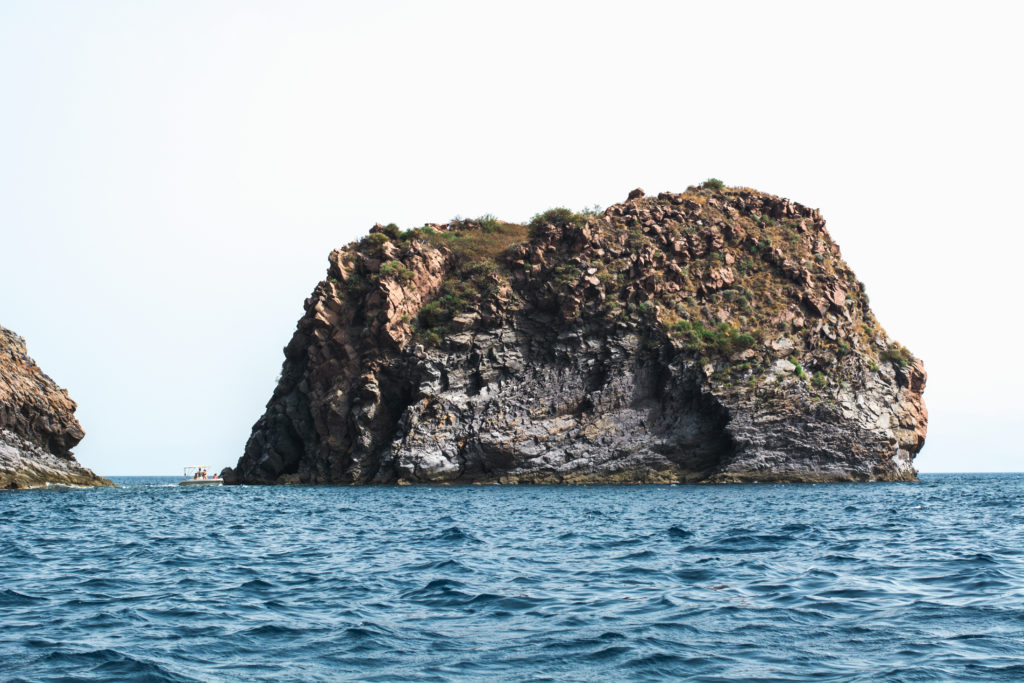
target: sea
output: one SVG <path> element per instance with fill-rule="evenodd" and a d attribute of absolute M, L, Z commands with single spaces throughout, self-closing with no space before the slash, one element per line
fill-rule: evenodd
<path fill-rule="evenodd" d="M 177 487 L 177 477 L 120 477 L 117 489 L 0 491 L 0 681 L 237 681 L 241 680 L 362 681 L 528 680 L 587 681 L 667 680 L 868 681 L 1024 680 L 1024 474 L 931 474 L 914 483 L 805 485 L 298 487 Z"/>

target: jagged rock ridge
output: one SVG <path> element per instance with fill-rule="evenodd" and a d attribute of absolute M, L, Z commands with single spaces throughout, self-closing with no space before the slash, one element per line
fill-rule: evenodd
<path fill-rule="evenodd" d="M 28 355 L 24 338 L 0 326 L 0 488 L 27 488 L 57 484 L 77 486 L 113 485 L 82 466 L 75 459 L 71 450 L 85 435 L 74 414 L 76 405 L 64 390 L 42 371 Z"/>
<path fill-rule="evenodd" d="M 236 468 L 224 471 L 229 483 L 364 483 L 469 482 L 536 483 L 914 480 L 913 458 L 923 445 L 927 426 L 923 364 L 886 335 L 870 311 L 864 288 L 841 258 L 819 212 L 782 198 L 710 182 L 681 194 L 663 193 L 654 199 L 635 189 L 626 201 L 599 212 L 547 211 L 525 226 L 485 218 L 407 230 L 377 225 L 364 240 L 331 253 L 327 279 L 316 287 L 287 349 L 281 379 Z"/>

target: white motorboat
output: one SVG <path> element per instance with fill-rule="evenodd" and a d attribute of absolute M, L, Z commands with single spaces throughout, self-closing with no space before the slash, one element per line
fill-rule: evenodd
<path fill-rule="evenodd" d="M 208 472 L 211 468 L 204 466 L 184 467 L 184 479 L 177 485 L 188 486 L 210 485 L 217 486 L 223 485 L 223 480 L 215 473 L 209 476 Z"/>

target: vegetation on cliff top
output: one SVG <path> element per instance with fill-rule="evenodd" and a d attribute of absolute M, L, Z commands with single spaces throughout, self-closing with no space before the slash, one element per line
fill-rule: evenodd
<path fill-rule="evenodd" d="M 746 188 L 731 188 L 713 177 L 681 194 L 663 193 L 654 199 L 637 190 L 622 204 L 576 212 L 560 207 L 537 214 L 527 224 L 507 223 L 489 215 L 403 230 L 396 225 L 379 226 L 347 251 L 365 266 L 348 284 L 349 293 L 358 300 L 380 279 L 415 287 L 413 270 L 406 264 L 407 255 L 424 246 L 448 253 L 450 264 L 439 287 L 409 323 L 420 343 L 443 345 L 456 317 L 468 315 L 477 326 L 531 307 L 569 319 L 580 318 L 637 326 L 705 362 L 719 360 L 756 376 L 767 371 L 772 357 L 811 354 L 807 369 L 798 364 L 794 375 L 818 390 L 843 380 L 835 366 L 853 352 L 876 370 L 882 362 L 904 367 L 915 360 L 907 349 L 889 341 L 869 309 L 865 287 L 845 264 L 818 211 Z"/>

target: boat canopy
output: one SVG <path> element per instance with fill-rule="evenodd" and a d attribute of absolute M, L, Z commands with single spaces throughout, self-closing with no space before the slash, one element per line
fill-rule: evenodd
<path fill-rule="evenodd" d="M 214 468 L 207 466 L 189 466 L 184 468 L 184 475 L 186 478 L 191 477 L 200 472 L 206 471 L 208 473 L 212 472 Z M 216 479 L 217 474 L 214 471 L 213 475 Z"/>

